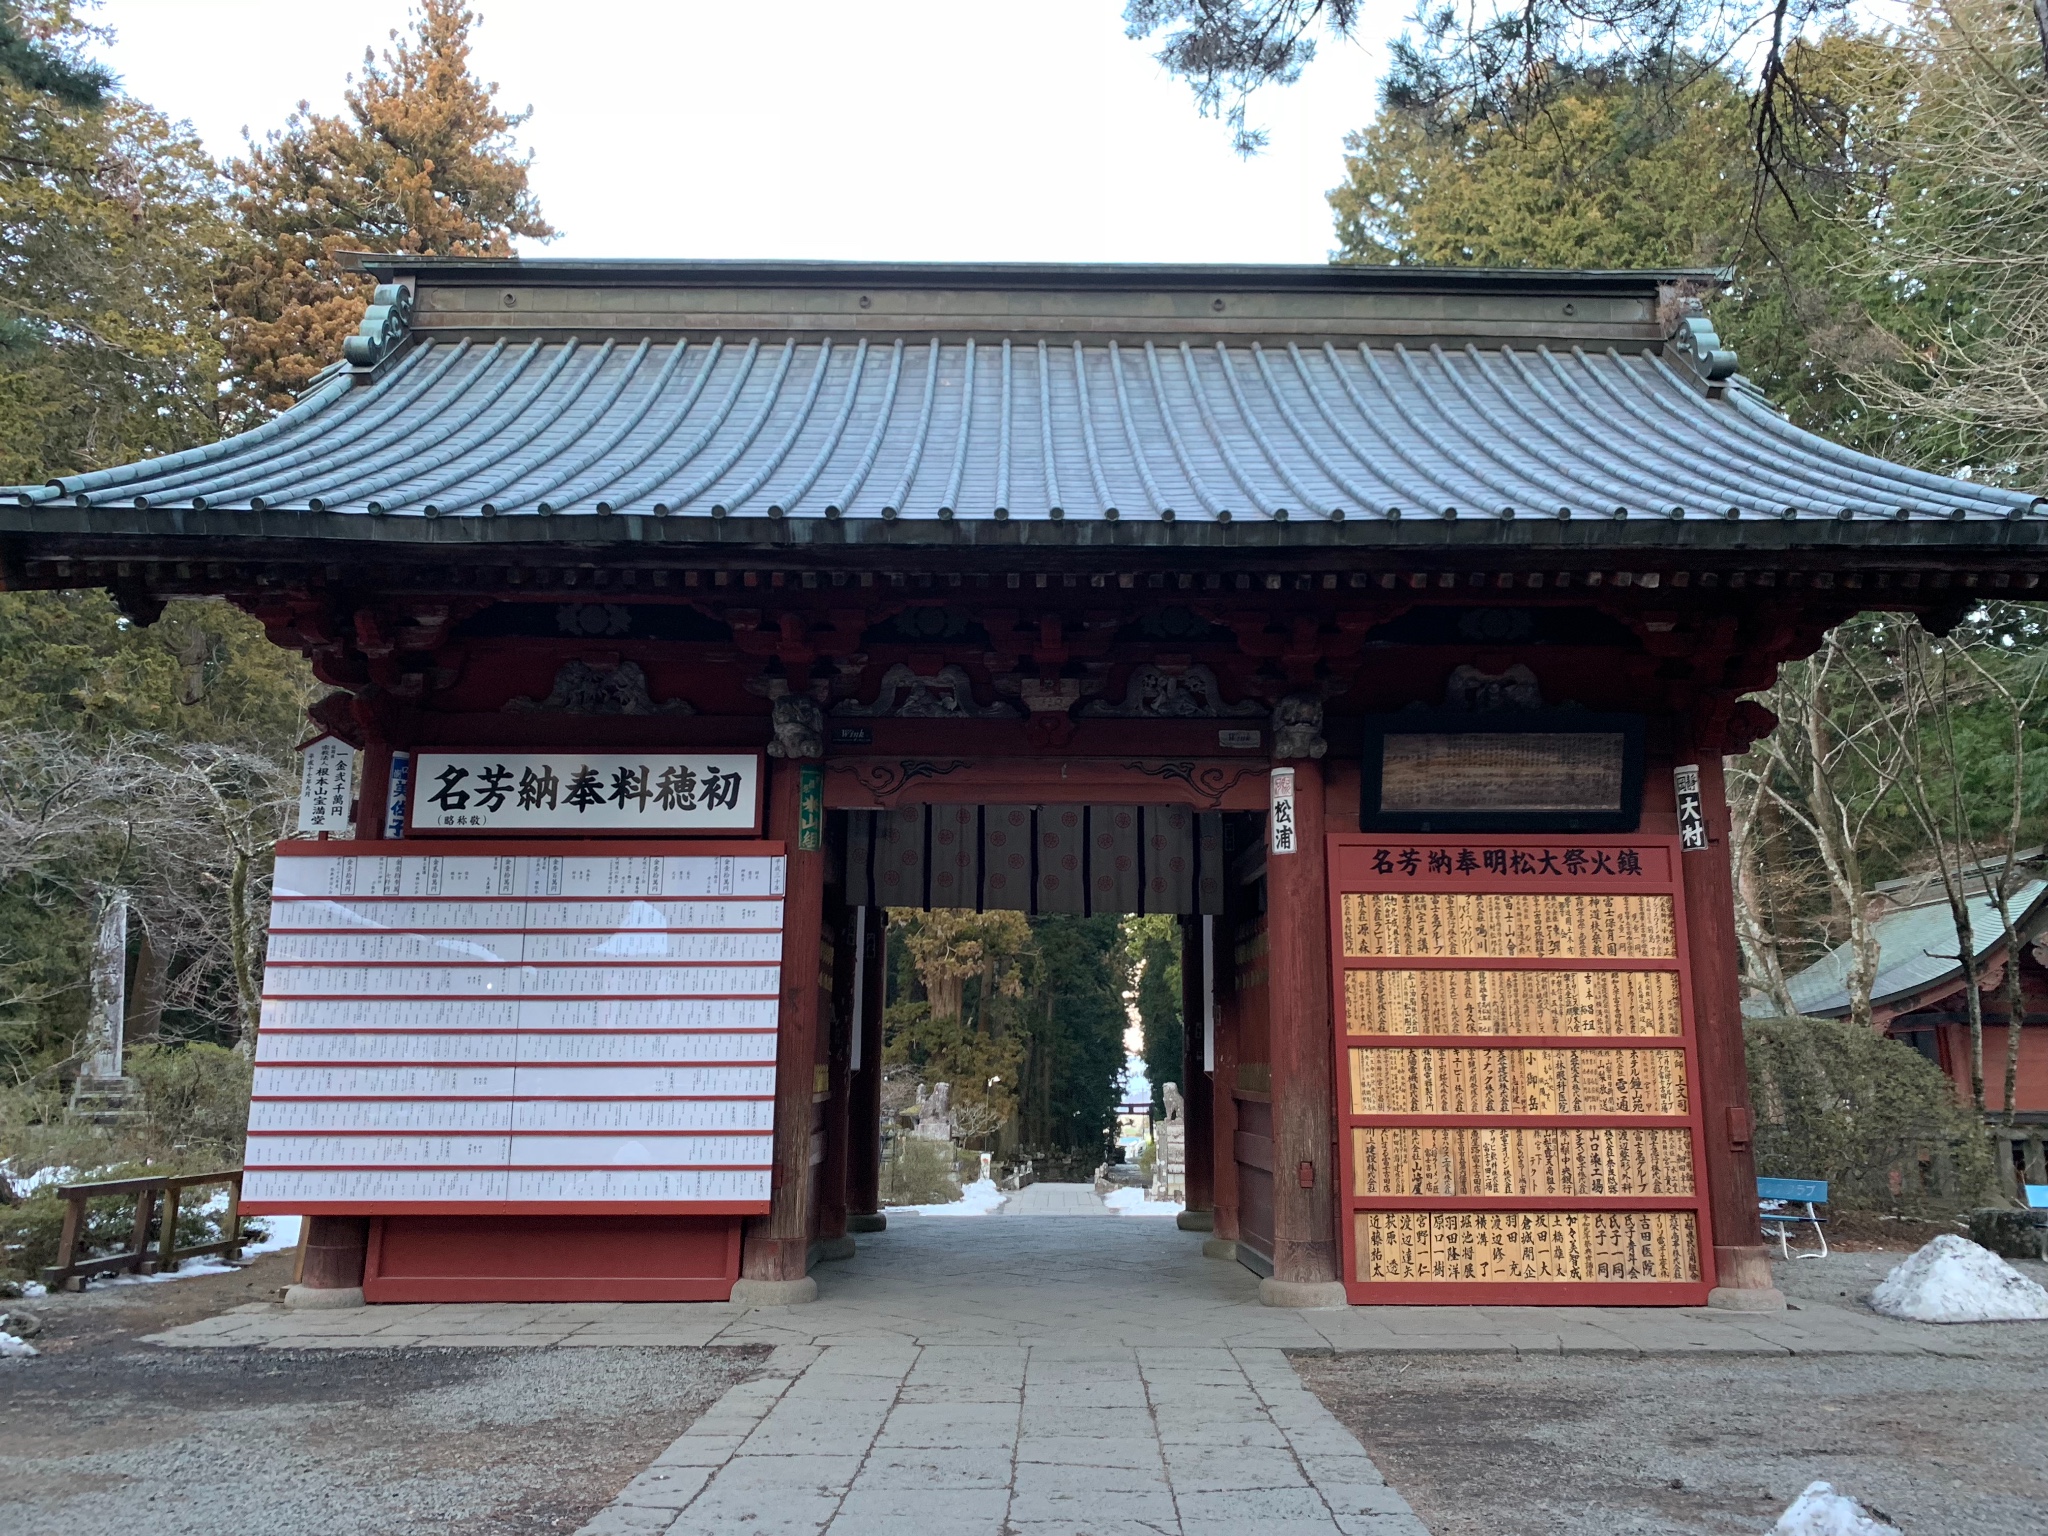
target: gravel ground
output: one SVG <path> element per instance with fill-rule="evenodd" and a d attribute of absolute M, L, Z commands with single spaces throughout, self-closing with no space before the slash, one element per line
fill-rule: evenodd
<path fill-rule="evenodd" d="M 602 1507 L 718 1396 L 753 1370 L 758 1351 L 705 1349 L 169 1350 L 138 1342 L 139 1335 L 273 1295 L 289 1276 L 284 1264 L 266 1260 L 240 1273 L 150 1286 L 110 1287 L 28 1303 L 45 1319 L 38 1360 L 0 1361 L 0 1534 L 148 1530 L 155 1536 L 263 1536 L 304 1531 L 329 1536 L 526 1536 L 574 1530 Z"/>
<path fill-rule="evenodd" d="M 2037 1536 L 2048 1524 L 2048 1443 L 2039 1430 L 2040 1395 L 2048 1370 L 2048 1323 L 1938 1327 L 1913 1325 L 1975 1356 L 1851 1356 L 1626 1359 L 1583 1356 L 1306 1357 L 1295 1362 L 1310 1387 L 1358 1437 L 1436 1536 L 1759 1536 L 1810 1480 L 1826 1479 L 1888 1514 L 1908 1536 Z M 1781 1286 L 1792 1300 L 1854 1306 L 1903 1253 L 1853 1253 L 1779 1266 Z M 2034 1280 L 2048 1282 L 2048 1266 L 2021 1264 Z"/>

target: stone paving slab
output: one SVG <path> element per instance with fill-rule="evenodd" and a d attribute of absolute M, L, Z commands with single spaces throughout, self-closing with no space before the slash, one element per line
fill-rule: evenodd
<path fill-rule="evenodd" d="M 761 1377 L 733 1388 L 583 1530 L 582 1536 L 743 1530 L 857 1536 L 868 1531 L 980 1534 L 1129 1531 L 1161 1536 L 1228 1531 L 1429 1536 L 1398 1493 L 1387 1486 L 1365 1451 L 1302 1385 L 1278 1350 L 1193 1347 L 1183 1350 L 1064 1346 L 999 1351 L 977 1360 L 948 1347 L 878 1350 L 857 1344 L 775 1351 Z M 918 1383 L 966 1374 L 1007 1402 L 934 1404 L 915 1395 Z M 1069 1395 L 1111 1388 L 1129 1395 L 1108 1409 Z"/>

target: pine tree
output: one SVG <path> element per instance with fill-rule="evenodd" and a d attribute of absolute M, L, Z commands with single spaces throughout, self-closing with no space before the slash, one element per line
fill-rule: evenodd
<path fill-rule="evenodd" d="M 216 436 L 215 391 L 219 360 L 213 309 L 214 262 L 230 236 L 216 170 L 194 136 L 117 91 L 81 51 L 99 36 L 66 0 L 0 5 L 0 484 L 31 482 L 191 446 Z"/>
<path fill-rule="evenodd" d="M 372 279 L 343 265 L 341 253 L 360 250 L 424 255 L 507 256 L 515 236 L 544 241 L 554 236 L 528 186 L 530 155 L 519 152 L 513 136 L 530 114 L 505 112 L 496 102 L 497 86 L 471 74 L 469 56 L 476 15 L 463 0 L 423 0 L 407 36 L 394 32 L 381 58 L 366 50 L 362 79 L 351 83 L 343 117 L 316 114 L 303 102 L 287 123 L 228 167 L 236 185 L 232 206 L 249 236 L 233 254 L 218 289 L 227 316 L 233 409 L 243 413 L 278 409 L 334 358 L 364 312 Z"/>

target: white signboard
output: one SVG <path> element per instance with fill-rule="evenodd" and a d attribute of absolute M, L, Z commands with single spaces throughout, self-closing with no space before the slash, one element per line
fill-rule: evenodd
<path fill-rule="evenodd" d="M 410 825 L 415 831 L 504 833 L 548 830 L 597 833 L 716 834 L 750 833 L 759 829 L 762 764 L 758 753 L 667 754 L 493 753 L 422 751 L 413 758 Z"/>
<path fill-rule="evenodd" d="M 1297 831 L 1295 817 L 1295 769 L 1278 767 L 1270 772 L 1270 852 L 1275 855 L 1290 855 L 1297 851 Z"/>
<path fill-rule="evenodd" d="M 1709 843 L 1704 817 L 1698 764 L 1675 766 L 1674 771 L 1674 788 L 1681 849 L 1687 852 L 1707 850 Z"/>
<path fill-rule="evenodd" d="M 478 854 L 402 852 L 387 843 L 281 844 L 276 870 L 247 1150 L 244 1209 L 259 1213 L 592 1208 L 766 1211 L 771 1170 L 785 859 L 770 852 L 628 853 L 580 842 L 505 844 Z"/>
<path fill-rule="evenodd" d="M 302 749 L 302 780 L 297 823 L 299 833 L 345 835 L 351 830 L 352 774 L 355 751 L 349 744 L 333 736 L 322 736 Z"/>

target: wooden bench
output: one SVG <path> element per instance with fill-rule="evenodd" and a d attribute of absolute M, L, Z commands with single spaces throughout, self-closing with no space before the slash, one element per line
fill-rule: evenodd
<path fill-rule="evenodd" d="M 233 1169 L 204 1174 L 143 1177 L 60 1186 L 54 1193 L 66 1203 L 55 1264 L 41 1270 L 42 1283 L 51 1289 L 80 1288 L 90 1277 L 121 1272 L 144 1274 L 174 1271 L 184 1259 L 213 1254 L 238 1257 L 242 1246 L 239 1209 L 243 1170 Z M 180 1248 L 176 1242 L 178 1213 L 184 1189 L 221 1184 L 229 1186 L 224 1240 Z M 134 1210 L 129 1246 L 119 1253 L 79 1259 L 76 1253 L 86 1231 L 87 1203 L 94 1198 L 133 1196 Z M 151 1225 L 158 1227 L 156 1244 L 151 1246 Z"/>
<path fill-rule="evenodd" d="M 1767 1237 L 1774 1237 L 1779 1244 L 1781 1258 L 1802 1257 L 1825 1258 L 1829 1252 L 1824 1229 L 1825 1219 L 1815 1208 L 1828 1204 L 1828 1183 L 1823 1180 L 1772 1178 L 1758 1177 L 1757 1184 L 1760 1212 Z M 1811 1226 L 1819 1244 L 1818 1249 L 1794 1254 L 1789 1245 L 1790 1230 L 1797 1225 Z"/>

